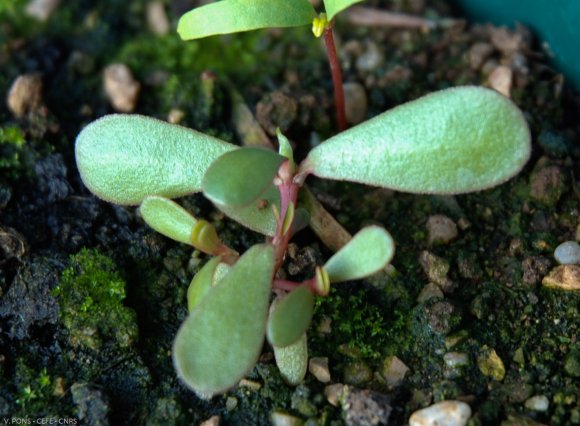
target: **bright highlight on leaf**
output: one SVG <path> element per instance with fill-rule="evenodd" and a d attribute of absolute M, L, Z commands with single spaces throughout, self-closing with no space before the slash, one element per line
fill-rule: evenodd
<path fill-rule="evenodd" d="M 156 196 L 147 196 L 140 205 L 140 210 L 143 220 L 153 229 L 165 236 L 185 244 L 192 245 L 191 238 L 191 232 L 198 221 L 188 212 L 176 203 L 164 197 Z"/>
<path fill-rule="evenodd" d="M 292 291 L 282 298 L 276 301 L 271 308 L 267 326 L 267 336 L 269 341 L 273 346 L 284 347 L 295 343 L 307 329 L 311 321 L 314 305 L 314 296 L 308 287 L 304 285 L 300 285 Z"/>
<path fill-rule="evenodd" d="M 187 295 L 188 310 L 191 314 L 192 311 L 200 302 L 205 296 L 212 286 L 214 281 L 214 277 L 217 268 L 220 262 L 220 257 L 214 257 L 205 264 L 197 273 L 193 278 L 188 288 Z"/>
<path fill-rule="evenodd" d="M 258 199 L 271 184 L 284 158 L 273 151 L 257 148 L 243 148 L 225 154 L 212 163 L 204 176 L 202 184 L 204 195 L 216 204 L 228 206 L 245 206 Z"/>
<path fill-rule="evenodd" d="M 182 39 L 189 40 L 220 34 L 227 34 L 264 28 L 283 27 L 292 27 L 310 24 L 315 13 L 313 8 L 308 0 L 223 0 L 203 6 L 194 9 L 182 16 L 179 21 L 177 30 Z"/>
<path fill-rule="evenodd" d="M 160 195 L 170 199 L 200 191 L 202 178 L 211 163 L 223 154 L 237 147 L 207 135 L 176 125 L 138 115 L 109 115 L 95 121 L 84 128 L 76 140 L 75 153 L 77 164 L 84 184 L 97 196 L 108 201 L 125 205 L 138 205 L 147 195 Z"/>
<path fill-rule="evenodd" d="M 331 21 L 338 13 L 354 4 L 363 1 L 361 0 L 323 0 L 327 16 L 328 21 Z"/>
<path fill-rule="evenodd" d="M 394 255 L 394 242 L 388 232 L 382 228 L 377 226 L 369 226 L 364 228 L 355 235 L 352 240 L 330 258 L 324 266 L 329 278 L 330 282 L 334 283 L 362 278 L 377 272 L 382 269 L 387 265 Z"/>
<path fill-rule="evenodd" d="M 265 333 L 269 297 L 274 264 L 274 251 L 271 245 L 262 244 L 254 246 L 243 255 L 219 284 L 209 290 L 203 300 L 191 313 L 179 329 L 173 347 L 173 358 L 175 367 L 180 378 L 202 398 L 209 398 L 216 393 L 222 392 L 235 385 L 254 365 L 260 353 Z"/>
<path fill-rule="evenodd" d="M 306 332 L 294 343 L 285 347 L 279 347 L 273 346 L 276 363 L 283 378 L 289 385 L 295 386 L 301 383 L 307 371 L 308 361 L 307 339 Z"/>
<path fill-rule="evenodd" d="M 530 133 L 522 112 L 508 99 L 493 90 L 476 87 L 459 87 L 434 93 L 395 108 L 331 138 L 311 151 L 302 168 L 320 177 L 358 182 L 407 192 L 453 194 L 485 189 L 500 184 L 517 174 L 530 156 Z"/>

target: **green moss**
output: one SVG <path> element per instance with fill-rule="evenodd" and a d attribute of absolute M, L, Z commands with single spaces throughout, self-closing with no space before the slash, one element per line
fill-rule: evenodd
<path fill-rule="evenodd" d="M 122 305 L 125 298 L 125 284 L 112 260 L 95 250 L 84 249 L 79 253 L 71 257 L 71 266 L 64 271 L 58 285 L 54 290 L 54 295 L 58 301 L 60 310 L 59 315 L 61 321 L 69 333 L 69 341 L 74 346 L 80 346 L 96 349 L 100 348 L 105 340 L 113 339 L 118 346 L 125 348 L 133 344 L 137 337 L 137 326 L 135 320 L 135 313 L 130 309 Z"/>
<path fill-rule="evenodd" d="M 0 127 L 0 174 L 11 179 L 15 180 L 25 176 L 30 168 L 32 161 L 31 152 L 27 149 L 26 142 L 24 135 L 20 128 L 15 126 Z"/>

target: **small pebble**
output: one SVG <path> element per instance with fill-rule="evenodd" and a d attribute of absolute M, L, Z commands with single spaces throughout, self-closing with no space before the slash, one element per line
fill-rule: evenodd
<path fill-rule="evenodd" d="M 31 0 L 27 5 L 25 11 L 27 15 L 41 22 L 46 22 L 50 17 L 59 5 L 62 0 Z"/>
<path fill-rule="evenodd" d="M 567 264 L 580 265 L 580 244 L 574 241 L 567 241 L 562 243 L 555 249 L 554 253 L 554 257 L 557 262 L 561 264 Z"/>
<path fill-rule="evenodd" d="M 342 384 L 339 383 L 335 384 L 329 385 L 324 388 L 324 394 L 326 397 L 328 402 L 333 406 L 338 407 L 345 387 L 346 386 Z"/>
<path fill-rule="evenodd" d="M 170 24 L 163 3 L 159 1 L 151 1 L 147 6 L 147 21 L 149 29 L 156 35 L 161 36 L 168 34 L 170 30 Z"/>
<path fill-rule="evenodd" d="M 447 275 L 450 269 L 450 265 L 448 261 L 442 258 L 437 256 L 432 253 L 427 251 L 422 251 L 419 257 L 419 262 L 423 270 L 429 279 L 431 281 L 441 286 L 446 284 L 447 280 Z"/>
<path fill-rule="evenodd" d="M 375 43 L 369 43 L 364 53 L 360 55 L 357 59 L 356 64 L 356 68 L 361 72 L 367 72 L 372 71 L 379 67 L 384 61 L 384 56 Z"/>
<path fill-rule="evenodd" d="M 271 415 L 270 419 L 272 426 L 302 426 L 303 422 L 301 419 L 285 413 L 274 411 Z"/>
<path fill-rule="evenodd" d="M 441 289 L 437 284 L 433 283 L 429 283 L 424 286 L 417 298 L 417 303 L 424 303 L 431 299 L 438 298 L 444 298 L 444 295 Z"/>
<path fill-rule="evenodd" d="M 566 188 L 565 178 L 564 174 L 560 168 L 556 166 L 546 166 L 544 162 L 541 158 L 532 173 L 530 184 L 531 186 L 530 196 L 537 201 L 548 206 L 554 206 L 558 201 Z"/>
<path fill-rule="evenodd" d="M 212 416 L 212 417 L 207 420 L 206 420 L 199 425 L 201 426 L 219 426 L 220 424 L 220 417 L 218 416 Z"/>
<path fill-rule="evenodd" d="M 469 59 L 470 65 L 473 70 L 478 70 L 484 63 L 494 51 L 494 47 L 489 43 L 482 42 L 478 42 L 471 46 L 469 53 Z"/>
<path fill-rule="evenodd" d="M 409 370 L 409 369 L 398 357 L 394 356 L 390 356 L 385 359 L 383 363 L 383 367 L 382 374 L 385 379 L 387 383 L 387 386 L 391 389 L 397 386 L 403 382 L 405 376 Z"/>
<path fill-rule="evenodd" d="M 389 397 L 383 394 L 369 390 L 360 390 L 352 387 L 346 386 L 342 398 L 342 407 L 345 422 L 347 426 L 366 426 L 385 425 L 389 424 L 389 419 L 392 409 Z"/>
<path fill-rule="evenodd" d="M 315 376 L 317 380 L 323 383 L 327 383 L 331 381 L 331 378 L 328 363 L 328 357 L 314 357 L 309 360 L 308 369 L 309 367 L 309 372 Z"/>
<path fill-rule="evenodd" d="M 525 407 L 530 410 L 543 412 L 548 410 L 549 406 L 549 401 L 547 397 L 543 395 L 537 395 L 533 396 L 525 401 Z"/>
<path fill-rule="evenodd" d="M 514 53 L 522 50 L 525 46 L 525 41 L 523 35 L 520 33 L 515 31 L 511 31 L 504 27 L 490 27 L 492 44 L 506 56 L 510 56 Z"/>
<path fill-rule="evenodd" d="M 237 408 L 238 404 L 238 402 L 237 398 L 230 396 L 231 397 L 227 397 L 226 401 L 225 406 L 228 411 L 231 411 Z"/>
<path fill-rule="evenodd" d="M 130 69 L 124 64 L 117 63 L 107 66 L 104 71 L 104 88 L 107 96 L 113 107 L 116 111 L 129 113 L 134 111 L 137 101 L 141 86 L 139 82 L 135 80 Z"/>
<path fill-rule="evenodd" d="M 459 352 L 449 352 L 444 355 L 444 361 L 446 366 L 454 368 L 456 367 L 463 366 L 467 365 L 469 363 L 469 359 L 467 354 Z"/>
<path fill-rule="evenodd" d="M 489 86 L 506 97 L 510 99 L 513 79 L 513 71 L 509 67 L 504 65 L 500 65 L 492 71 L 488 78 Z"/>
<path fill-rule="evenodd" d="M 170 123 L 174 124 L 178 124 L 182 121 L 185 116 L 185 112 L 183 110 L 175 108 L 172 108 L 169 112 L 167 117 L 167 121 Z"/>
<path fill-rule="evenodd" d="M 478 356 L 477 360 L 477 364 L 479 369 L 484 376 L 492 378 L 493 380 L 500 381 L 504 379 L 506 373 L 504 364 L 500 357 L 499 357 L 494 349 L 484 346 L 481 350 Z"/>
<path fill-rule="evenodd" d="M 414 412 L 409 419 L 409 426 L 465 426 L 471 415 L 471 409 L 468 404 L 458 401 L 449 400 L 440 402 L 423 409 Z"/>
<path fill-rule="evenodd" d="M 19 76 L 12 84 L 8 92 L 7 101 L 7 106 L 16 118 L 21 118 L 30 112 L 33 112 L 42 106 L 42 80 L 39 74 L 25 74 Z"/>
<path fill-rule="evenodd" d="M 453 220 L 444 215 L 434 215 L 429 217 L 426 224 L 428 235 L 428 243 L 431 245 L 446 244 L 458 237 L 458 230 L 456 225 Z"/>
<path fill-rule="evenodd" d="M 545 287 L 569 291 L 580 291 L 580 266 L 576 265 L 560 265 L 552 270 L 547 276 L 543 278 L 542 283 Z"/>
<path fill-rule="evenodd" d="M 345 101 L 345 110 L 347 122 L 352 125 L 359 124 L 365 119 L 368 106 L 368 100 L 365 88 L 359 82 L 348 82 L 343 85 Z"/>
<path fill-rule="evenodd" d="M 344 370 L 344 381 L 346 384 L 358 386 L 362 385 L 368 382 L 373 379 L 373 374 L 371 368 L 365 363 L 361 361 L 354 361 L 346 366 Z"/>

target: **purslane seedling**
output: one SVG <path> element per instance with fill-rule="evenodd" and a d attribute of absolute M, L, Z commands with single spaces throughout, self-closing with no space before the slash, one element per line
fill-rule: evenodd
<path fill-rule="evenodd" d="M 325 12 L 317 15 L 313 7 L 308 0 L 223 0 L 193 9 L 181 17 L 178 26 L 178 32 L 183 40 L 192 40 L 214 35 L 235 33 L 265 28 L 288 27 L 294 27 L 312 25 L 312 32 L 317 37 L 324 37 L 327 55 L 330 66 L 335 96 L 335 103 L 338 127 L 341 131 L 347 128 L 345 105 L 341 68 L 337 55 L 333 32 L 334 17 L 340 12 L 361 0 L 323 0 Z"/>
<path fill-rule="evenodd" d="M 530 156 L 530 133 L 522 113 L 510 100 L 493 91 L 477 87 L 460 87 L 433 93 L 393 109 L 333 137 L 314 148 L 300 164 L 295 163 L 289 142 L 279 133 L 280 152 L 256 148 L 242 148 L 189 129 L 137 115 L 110 115 L 91 123 L 79 135 L 76 144 L 76 160 L 83 181 L 94 194 L 108 201 L 125 205 L 140 205 L 141 217 L 155 230 L 179 242 L 190 245 L 212 256 L 192 280 L 187 294 L 189 314 L 176 336 L 173 351 L 174 364 L 180 378 L 201 397 L 210 397 L 235 385 L 256 363 L 265 337 L 272 346 L 280 372 L 290 384 L 297 384 L 304 378 L 307 362 L 306 332 L 312 318 L 314 298 L 327 296 L 331 285 L 368 276 L 384 268 L 394 255 L 394 243 L 387 231 L 375 225 L 361 230 L 323 265 L 318 266 L 314 276 L 302 283 L 282 279 L 279 274 L 290 238 L 309 223 L 309 203 L 302 202 L 300 194 L 307 176 L 355 182 L 414 193 L 455 194 L 480 190 L 500 184 L 519 172 Z M 200 191 L 228 216 L 245 226 L 266 236 L 266 242 L 250 248 L 241 256 L 222 242 L 211 223 L 194 217 L 171 199 Z M 272 290 L 277 295 L 270 306 Z"/>

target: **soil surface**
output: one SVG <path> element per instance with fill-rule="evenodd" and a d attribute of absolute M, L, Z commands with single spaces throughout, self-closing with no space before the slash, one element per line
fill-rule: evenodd
<path fill-rule="evenodd" d="M 510 98 L 523 110 L 532 132 L 533 156 L 519 175 L 495 189 L 452 197 L 412 195 L 348 183 L 308 180 L 316 197 L 351 234 L 370 222 L 389 229 L 397 243 L 393 274 L 336 286 L 328 297 L 318 299 L 308 341 L 312 365 L 303 385 L 287 387 L 276 369 L 271 348 L 265 345 L 259 363 L 239 386 L 208 401 L 200 400 L 176 378 L 171 359 L 172 340 L 187 314 L 186 287 L 207 256 L 160 236 L 144 224 L 135 208 L 115 206 L 95 198 L 81 183 L 74 159 L 74 140 L 83 126 L 110 112 L 133 112 L 178 123 L 241 145 L 271 139 L 279 126 L 294 143 L 298 159 L 335 132 L 332 86 L 323 46 L 306 28 L 260 31 L 185 43 L 174 33 L 178 17 L 196 3 L 186 1 L 16 1 L 0 2 L 0 244 L 0 416 L 9 424 L 69 424 L 226 425 L 356 425 L 406 425 L 412 413 L 446 399 L 470 407 L 470 425 L 580 425 L 579 263 L 559 265 L 553 253 L 562 242 L 580 240 L 579 212 L 580 99 L 548 63 L 539 43 L 526 28 L 507 29 L 466 24 L 451 5 L 439 0 L 367 1 L 362 5 L 423 18 L 418 28 L 394 28 L 374 12 L 371 22 L 362 23 L 353 11 L 340 15 L 335 28 L 352 124 L 430 92 L 467 83 L 494 88 Z M 292 280 L 307 279 L 332 253 L 311 230 L 304 230 L 294 238 L 284 270 Z M 178 201 L 191 212 L 212 222 L 229 245 L 242 252 L 264 238 L 229 220 L 199 194 Z"/>

